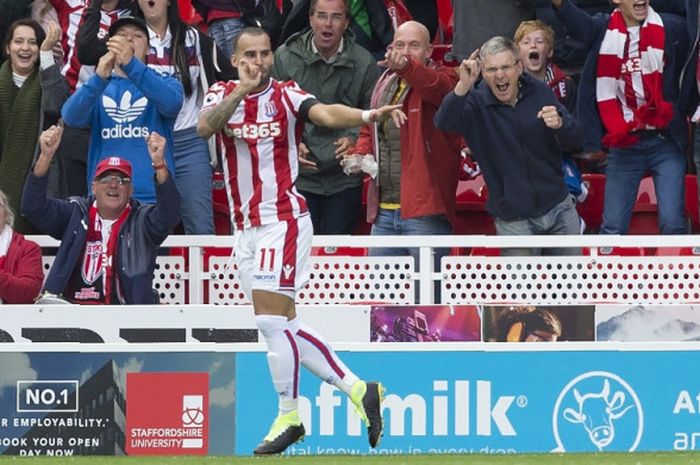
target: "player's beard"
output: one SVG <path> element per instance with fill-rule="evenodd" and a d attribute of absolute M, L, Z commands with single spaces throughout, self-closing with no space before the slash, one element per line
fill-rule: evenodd
<path fill-rule="evenodd" d="M 271 68 L 263 72 L 262 77 L 261 75 L 260 83 L 256 91 L 261 91 L 265 89 L 268 85 L 271 78 Z"/>

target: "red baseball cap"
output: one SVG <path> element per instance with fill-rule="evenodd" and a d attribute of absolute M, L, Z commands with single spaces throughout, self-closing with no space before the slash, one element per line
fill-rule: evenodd
<path fill-rule="evenodd" d="M 113 156 L 112 157 L 108 157 L 100 161 L 97 166 L 95 172 L 93 179 L 96 179 L 106 172 L 109 171 L 118 171 L 131 178 L 132 176 L 132 166 L 128 160 L 119 157 Z"/>

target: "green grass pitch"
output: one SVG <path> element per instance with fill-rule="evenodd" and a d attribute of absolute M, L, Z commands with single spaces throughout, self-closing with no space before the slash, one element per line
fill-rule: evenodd
<path fill-rule="evenodd" d="M 266 457 L 262 458 L 246 457 L 68 457 L 0 457 L 0 465 L 279 465 L 368 465 L 372 464 L 391 465 L 576 465 L 700 465 L 700 453 L 669 453 L 635 453 L 629 454 L 613 453 L 591 454 L 544 454 L 504 455 L 449 455 L 353 456 Z"/>

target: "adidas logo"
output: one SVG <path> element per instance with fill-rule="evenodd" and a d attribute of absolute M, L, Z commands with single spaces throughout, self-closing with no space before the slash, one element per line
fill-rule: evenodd
<path fill-rule="evenodd" d="M 149 128 L 145 126 L 141 127 L 123 123 L 129 123 L 139 118 L 144 111 L 148 102 L 147 97 L 141 97 L 132 103 L 132 95 L 130 91 L 125 91 L 118 105 L 115 100 L 105 95 L 102 96 L 102 103 L 106 113 L 118 124 L 111 128 L 102 128 L 101 135 L 103 139 L 128 138 L 143 138 L 149 134 Z"/>
<path fill-rule="evenodd" d="M 148 100 L 146 97 L 142 97 L 132 103 L 132 95 L 130 91 L 126 91 L 123 95 L 118 105 L 116 101 L 105 95 L 102 96 L 102 104 L 107 114 L 117 123 L 128 123 L 134 121 L 142 114 L 146 107 Z"/>
<path fill-rule="evenodd" d="M 111 128 L 103 128 L 101 131 L 101 135 L 103 139 L 115 139 L 117 138 L 126 139 L 143 138 L 149 135 L 150 132 L 148 127 L 146 126 L 141 127 L 129 125 L 124 126 L 120 124 L 118 124 Z"/>

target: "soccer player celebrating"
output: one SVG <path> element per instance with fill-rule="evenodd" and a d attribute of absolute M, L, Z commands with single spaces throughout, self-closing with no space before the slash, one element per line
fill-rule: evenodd
<path fill-rule="evenodd" d="M 294 299 L 296 292 L 304 287 L 309 278 L 309 259 L 313 229 L 305 200 L 293 186 L 298 173 L 299 147 L 304 122 L 332 128 L 354 127 L 393 118 L 397 126 L 407 119 L 398 104 L 365 111 L 338 104 L 323 105 L 292 81 L 282 82 L 271 79 L 270 74 L 274 59 L 269 37 L 261 28 L 246 28 L 234 39 L 232 63 L 239 71 L 239 81 L 220 82 L 211 87 L 205 97 L 197 128 L 200 136 L 207 138 L 220 131 L 228 196 L 234 228 L 234 249 L 240 280 L 254 307 L 256 324 L 266 341 L 269 367 L 279 399 L 279 413 L 268 434 L 254 451 L 256 455 L 277 454 L 304 437 L 305 430 L 298 413 L 298 389 L 300 364 L 322 379 L 346 393 L 367 425 L 370 447 L 377 447 L 382 433 L 381 402 L 384 390 L 381 383 L 362 381 L 342 362 L 322 337 L 297 318 Z"/>

